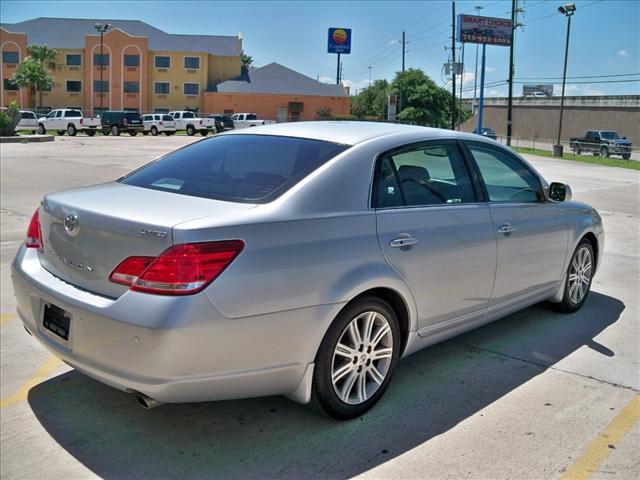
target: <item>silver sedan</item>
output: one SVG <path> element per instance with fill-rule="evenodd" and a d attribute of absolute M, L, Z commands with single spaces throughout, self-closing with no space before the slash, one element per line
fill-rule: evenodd
<path fill-rule="evenodd" d="M 544 300 L 565 312 L 573 312 L 585 305 L 594 274 L 602 258 L 604 235 L 600 216 L 591 206 L 573 201 L 568 185 L 546 182 L 521 156 L 491 140 L 452 131 L 380 123 L 312 122 L 264 126 L 216 136 L 177 150 L 111 183 L 47 194 L 35 214 L 11 269 L 18 312 L 28 332 L 69 365 L 109 385 L 133 394 L 147 408 L 166 402 L 193 402 L 281 394 L 304 404 L 314 399 L 329 415 L 343 419 L 359 416 L 379 401 L 390 381 L 399 358 Z"/>

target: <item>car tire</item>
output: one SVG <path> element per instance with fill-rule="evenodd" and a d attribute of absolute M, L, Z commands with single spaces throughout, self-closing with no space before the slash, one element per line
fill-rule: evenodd
<path fill-rule="evenodd" d="M 342 420 L 349 419 L 362 415 L 376 404 L 384 393 L 389 384 L 400 353 L 400 329 L 395 313 L 388 303 L 376 297 L 368 296 L 356 300 L 340 312 L 325 335 L 316 356 L 312 387 L 312 397 L 314 404 L 331 417 Z"/>
<path fill-rule="evenodd" d="M 163 133 L 167 136 L 171 136 L 176 132 L 166 131 Z"/>
<path fill-rule="evenodd" d="M 87 130 L 86 133 L 88 136 L 93 137 L 96 133 L 96 131 L 94 130 Z"/>
<path fill-rule="evenodd" d="M 114 136 L 119 136 L 120 134 L 120 130 L 117 125 L 113 125 L 111 128 L 111 134 Z"/>
<path fill-rule="evenodd" d="M 110 130 L 106 129 L 103 129 L 102 131 L 102 135 L 107 136 L 110 134 Z"/>
<path fill-rule="evenodd" d="M 58 134 L 56 135 L 63 136 L 65 132 L 65 130 L 59 130 L 56 133 Z"/>
<path fill-rule="evenodd" d="M 150 131 L 151 135 L 153 136 L 157 136 L 158 134 L 158 129 L 154 126 L 153 125 Z"/>
<path fill-rule="evenodd" d="M 186 129 L 186 132 L 188 136 L 194 136 L 196 132 L 195 128 L 193 126 L 189 125 Z"/>
<path fill-rule="evenodd" d="M 146 136 L 150 133 L 148 131 L 144 131 L 141 133 L 145 136 Z"/>
<path fill-rule="evenodd" d="M 202 129 L 201 131 L 200 129 L 200 134 L 203 136 L 207 136 L 208 134 L 208 130 L 206 129 Z"/>
<path fill-rule="evenodd" d="M 603 158 L 608 158 L 609 156 L 609 151 L 608 147 L 602 147 L 600 151 L 600 156 Z"/>
<path fill-rule="evenodd" d="M 39 124 L 38 127 L 38 131 L 37 129 L 38 134 L 43 135 L 47 134 L 46 133 L 46 129 L 43 124 Z"/>
<path fill-rule="evenodd" d="M 72 124 L 70 124 L 67 128 L 67 132 L 69 136 L 75 136 L 77 135 L 77 131 L 76 127 Z"/>
<path fill-rule="evenodd" d="M 128 132 L 130 136 L 136 136 L 138 132 L 134 130 L 131 130 Z"/>
<path fill-rule="evenodd" d="M 593 246 L 589 240 L 584 238 L 577 246 L 572 256 L 567 269 L 566 274 L 565 286 L 562 301 L 552 304 L 555 309 L 564 313 L 573 313 L 580 309 L 586 301 L 589 295 L 595 267 L 595 258 Z"/>
<path fill-rule="evenodd" d="M 574 153 L 577 155 L 581 155 L 582 152 L 581 151 L 580 147 L 576 147 L 574 150 Z"/>
<path fill-rule="evenodd" d="M 622 154 L 622 158 L 625 160 L 629 160 L 631 158 L 631 154 L 629 153 L 625 153 L 627 154 Z"/>

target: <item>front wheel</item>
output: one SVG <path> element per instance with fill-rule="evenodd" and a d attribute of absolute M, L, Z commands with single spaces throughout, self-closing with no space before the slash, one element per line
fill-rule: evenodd
<path fill-rule="evenodd" d="M 554 304 L 557 309 L 565 313 L 571 313 L 580 309 L 586 301 L 589 294 L 595 266 L 595 259 L 593 247 L 589 240 L 583 239 L 576 248 L 571 259 L 566 275 L 564 294 L 561 302 Z"/>
<path fill-rule="evenodd" d="M 606 147 L 602 147 L 600 151 L 600 155 L 602 158 L 606 158 L 609 157 L 609 149 Z"/>
<path fill-rule="evenodd" d="M 138 132 L 134 130 L 130 130 L 129 133 L 130 136 L 136 136 Z"/>
<path fill-rule="evenodd" d="M 574 153 L 577 155 L 581 155 L 581 150 L 579 146 L 578 146 L 574 149 Z"/>
<path fill-rule="evenodd" d="M 113 125 L 111 128 L 111 134 L 114 136 L 118 136 L 120 135 L 120 131 L 118 127 L 119 126 Z"/>
<path fill-rule="evenodd" d="M 43 124 L 39 124 L 38 127 L 37 133 L 41 135 L 45 135 L 46 134 L 46 130 Z"/>
<path fill-rule="evenodd" d="M 626 154 L 622 154 L 622 158 L 625 160 L 629 160 L 631 158 L 631 154 L 629 153 L 624 153 Z"/>
<path fill-rule="evenodd" d="M 376 297 L 363 297 L 347 307 L 338 315 L 326 334 L 321 344 L 316 357 L 313 381 L 313 397 L 315 402 L 329 415 L 337 419 L 350 419 L 361 415 L 374 406 L 384 393 L 391 379 L 400 352 L 400 331 L 396 315 L 388 303 Z"/>
<path fill-rule="evenodd" d="M 158 131 L 157 127 L 153 126 L 152 127 L 150 131 L 150 132 L 152 136 L 156 136 L 158 135 Z"/>

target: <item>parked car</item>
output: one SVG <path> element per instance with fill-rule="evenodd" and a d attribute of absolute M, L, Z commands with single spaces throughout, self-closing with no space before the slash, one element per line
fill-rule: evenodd
<path fill-rule="evenodd" d="M 525 98 L 543 98 L 541 99 L 549 98 L 546 94 L 542 92 L 537 91 L 535 92 L 531 92 L 524 95 Z"/>
<path fill-rule="evenodd" d="M 630 159 L 632 150 L 632 143 L 624 137 L 621 138 L 618 133 L 614 131 L 598 130 L 591 130 L 586 133 L 585 138 L 575 137 L 570 138 L 570 147 L 576 155 L 585 152 L 591 152 L 595 155 L 599 155 L 602 157 L 608 157 L 612 155 L 620 155 L 624 159 Z"/>
<path fill-rule="evenodd" d="M 229 130 L 233 130 L 235 128 L 234 123 L 230 115 L 216 114 L 212 114 L 208 117 L 214 119 L 215 125 L 217 132 L 221 132 Z"/>
<path fill-rule="evenodd" d="M 217 133 L 214 120 L 210 118 L 201 118 L 191 111 L 174 111 L 168 113 L 176 121 L 176 129 L 180 131 L 186 131 L 187 135 L 192 136 L 199 132 L 202 136 L 206 136 L 210 133 Z"/>
<path fill-rule="evenodd" d="M 17 131 L 29 131 L 33 134 L 36 134 L 38 129 L 38 120 L 36 115 L 34 112 L 25 110 L 20 110 L 21 116 L 20 120 L 15 129 Z"/>
<path fill-rule="evenodd" d="M 258 119 L 258 116 L 254 113 L 238 113 L 231 116 L 235 128 L 239 129 L 258 126 L 275 123 L 274 121 L 264 120 Z"/>
<path fill-rule="evenodd" d="M 129 135 L 134 136 L 139 132 L 142 132 L 144 128 L 140 114 L 132 111 L 106 111 L 101 115 L 102 135 L 109 135 L 118 136 L 122 133 L 129 133 Z"/>
<path fill-rule="evenodd" d="M 164 133 L 168 136 L 175 134 L 176 130 L 176 123 L 172 116 L 165 114 L 148 114 L 142 116 L 143 128 L 143 134 L 146 135 L 150 133 L 154 136 L 158 135 L 160 133 Z"/>
<path fill-rule="evenodd" d="M 547 182 L 528 162 L 512 150 L 475 134 L 405 125 L 361 122 L 311 122 L 281 124 L 230 132 L 183 147 L 115 181 L 46 195 L 31 219 L 26 238 L 11 266 L 18 312 L 28 332 L 68 364 L 106 384 L 133 394 L 147 409 L 163 402 L 192 402 L 282 394 L 304 404 L 313 398 L 329 415 L 343 419 L 361 415 L 378 401 L 390 383 L 398 360 L 428 346 L 545 300 L 564 312 L 575 312 L 585 305 L 594 274 L 600 268 L 604 238 L 602 219 L 591 206 L 572 200 L 569 185 Z"/>
<path fill-rule="evenodd" d="M 476 127 L 473 131 L 474 134 L 478 134 L 485 137 L 489 138 L 493 140 L 497 140 L 497 136 L 495 130 L 491 128 L 487 127 L 483 127 L 479 133 L 478 129 Z"/>
<path fill-rule="evenodd" d="M 85 133 L 90 136 L 94 136 L 100 126 L 100 119 L 93 117 L 85 117 L 80 109 L 55 109 L 48 113 L 46 117 L 42 117 L 38 119 L 38 133 L 44 135 L 48 130 L 52 130 L 56 131 L 58 135 L 64 135 L 65 131 L 69 136 L 74 136 L 80 131 Z"/>

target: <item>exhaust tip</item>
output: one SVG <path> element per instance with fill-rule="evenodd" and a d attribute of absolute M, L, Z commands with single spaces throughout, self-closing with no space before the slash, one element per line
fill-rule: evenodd
<path fill-rule="evenodd" d="M 141 393 L 137 392 L 135 394 L 136 399 L 138 402 L 144 409 L 149 410 L 156 407 L 160 405 L 160 402 L 157 401 Z"/>

